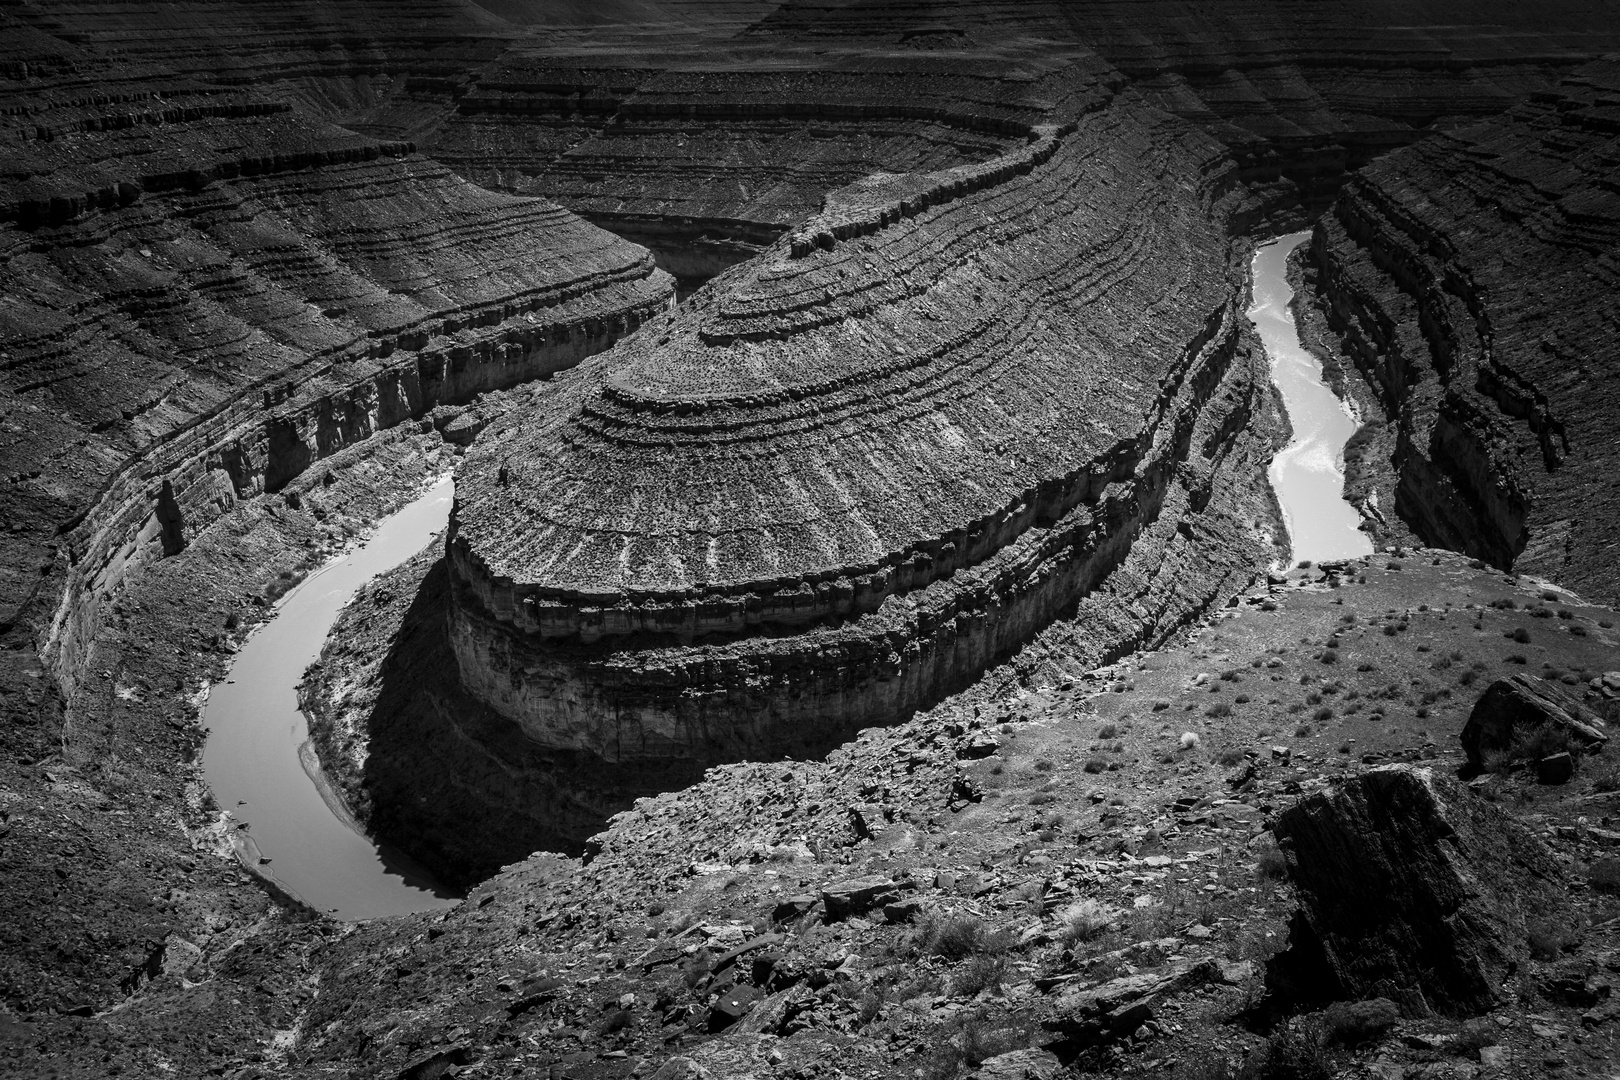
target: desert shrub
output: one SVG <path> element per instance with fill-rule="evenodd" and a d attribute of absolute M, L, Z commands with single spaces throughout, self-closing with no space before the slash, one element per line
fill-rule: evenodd
<path fill-rule="evenodd" d="M 1558 609 L 1556 613 L 1558 618 L 1561 620 L 1570 620 L 1574 618 L 1574 613 L 1567 609 Z"/>
<path fill-rule="evenodd" d="M 1511 610 L 1516 608 L 1516 604 L 1513 599 L 1504 597 L 1490 602 L 1489 607 L 1500 610 Z"/>
<path fill-rule="evenodd" d="M 881 990 L 875 988 L 867 991 L 860 999 L 857 1015 L 858 1024 L 863 1026 L 878 1018 L 881 1014 L 886 1002 L 884 995 Z"/>
<path fill-rule="evenodd" d="M 598 1028 L 598 1035 L 605 1036 L 633 1026 L 634 1017 L 630 1010 L 621 1008 L 610 1013 Z"/>
<path fill-rule="evenodd" d="M 1006 977 L 1009 966 L 1004 956 L 974 955 L 953 976 L 951 984 L 951 994 L 958 996 L 971 997 L 1000 984 Z"/>
<path fill-rule="evenodd" d="M 1033 766 L 1036 771 L 1045 773 L 1053 771 L 1055 767 L 1054 763 L 1049 759 L 1043 758 L 1036 761 Z"/>
<path fill-rule="evenodd" d="M 1029 800 L 1029 804 L 1033 806 L 1037 806 L 1049 804 L 1055 801 L 1056 797 L 1053 793 L 1045 791 L 1038 791 L 1030 796 Z"/>
<path fill-rule="evenodd" d="M 1527 927 L 1527 940 L 1531 956 L 1536 960 L 1545 961 L 1556 960 L 1569 939 L 1566 929 L 1554 922 L 1543 920 L 1531 920 Z"/>
<path fill-rule="evenodd" d="M 932 917 L 925 920 L 918 931 L 919 945 L 923 951 L 953 962 L 963 960 L 976 952 L 985 934 L 985 927 L 981 920 L 967 915 L 945 917 Z"/>
<path fill-rule="evenodd" d="M 707 978 L 712 968 L 712 958 L 705 949 L 697 953 L 686 963 L 682 967 L 683 981 L 688 988 L 695 988 Z"/>
<path fill-rule="evenodd" d="M 1197 748 L 1201 741 L 1199 736 L 1193 732 L 1185 732 L 1180 736 L 1179 745 L 1182 750 L 1192 750 Z"/>
<path fill-rule="evenodd" d="M 1081 942 L 1090 942 L 1106 933 L 1117 919 L 1117 913 L 1094 899 L 1087 898 L 1070 905 L 1060 914 L 1061 936 L 1065 944 L 1070 945 Z"/>
<path fill-rule="evenodd" d="M 1604 858 L 1591 865 L 1588 875 L 1588 881 L 1591 888 L 1598 892 L 1613 895 L 1620 895 L 1620 859 Z"/>
<path fill-rule="evenodd" d="M 1511 758 L 1535 760 L 1570 750 L 1571 746 L 1567 730 L 1552 724 L 1543 724 L 1535 727 L 1516 731 L 1509 752 Z"/>
<path fill-rule="evenodd" d="M 1477 1058 L 1479 1050 L 1488 1046 L 1497 1045 L 1498 1039 L 1495 1027 L 1491 1022 L 1482 1018 L 1466 1023 L 1449 1043 L 1448 1048 L 1450 1052 L 1460 1057 Z"/>
<path fill-rule="evenodd" d="M 1334 715 L 1333 709 L 1325 706 L 1316 709 L 1312 716 L 1313 720 L 1319 722 L 1323 722 L 1331 719 Z"/>
<path fill-rule="evenodd" d="M 1286 860 L 1280 851 L 1269 849 L 1262 852 L 1258 861 L 1257 873 L 1261 879 L 1271 881 L 1280 881 L 1285 879 L 1287 875 L 1287 867 Z"/>
<path fill-rule="evenodd" d="M 1320 1028 L 1307 1024 L 1299 1029 L 1284 1027 L 1276 1031 L 1240 1075 L 1243 1080 L 1332 1080 L 1334 1071 Z"/>
<path fill-rule="evenodd" d="M 1312 729 L 1307 725 L 1302 724 L 1295 729 L 1294 736 L 1297 738 L 1302 738 L 1309 737 L 1312 733 Z"/>
<path fill-rule="evenodd" d="M 1471 685 L 1477 678 L 1478 672 L 1471 668 L 1462 672 L 1458 678 L 1459 684 L 1465 686 Z"/>
<path fill-rule="evenodd" d="M 1524 665 L 1528 663 L 1527 658 L 1522 654 L 1511 654 L 1503 658 L 1504 662 L 1513 664 Z"/>
<path fill-rule="evenodd" d="M 1235 748 L 1227 748 L 1217 757 L 1217 763 L 1224 767 L 1231 767 L 1240 764 L 1246 759 L 1246 755 L 1241 751 Z"/>
<path fill-rule="evenodd" d="M 1568 632 L 1573 635 L 1579 637 L 1587 637 L 1589 632 L 1586 627 L 1579 624 L 1573 624 L 1568 627 Z"/>
<path fill-rule="evenodd" d="M 1527 644 L 1531 641 L 1531 637 L 1527 629 L 1523 627 L 1518 627 L 1505 636 L 1518 643 L 1523 644 Z"/>
<path fill-rule="evenodd" d="M 1400 1011 L 1394 1002 L 1384 998 L 1352 1002 L 1336 1002 L 1327 1009 L 1323 1016 L 1324 1034 L 1327 1042 L 1355 1046 L 1386 1032 L 1400 1020 Z"/>
<path fill-rule="evenodd" d="M 1321 653 L 1318 659 L 1322 664 L 1337 664 L 1340 660 L 1340 655 L 1336 649 L 1332 648 L 1328 648 Z"/>
<path fill-rule="evenodd" d="M 1104 758 L 1096 755 L 1092 755 L 1086 759 L 1083 765 L 1084 772 L 1095 775 L 1106 771 L 1108 763 Z"/>
<path fill-rule="evenodd" d="M 1214 718 L 1221 718 L 1230 717 L 1233 712 L 1232 706 L 1225 702 L 1217 702 L 1205 710 L 1207 716 Z"/>
<path fill-rule="evenodd" d="M 1117 735 L 1119 730 L 1117 725 L 1112 723 L 1108 723 L 1099 728 L 1097 735 L 1097 739 L 1101 741 L 1113 740 Z"/>
<path fill-rule="evenodd" d="M 1382 626 L 1382 633 L 1386 636 L 1395 636 L 1398 632 L 1395 624 L 1387 623 Z"/>

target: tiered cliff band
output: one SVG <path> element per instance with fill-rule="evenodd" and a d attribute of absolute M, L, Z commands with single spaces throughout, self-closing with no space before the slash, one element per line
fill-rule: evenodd
<path fill-rule="evenodd" d="M 1619 316 L 1620 196 L 1613 181 L 1620 164 L 1620 65 L 1609 62 L 1591 66 L 1489 123 L 1442 135 L 1373 164 L 1350 182 L 1314 236 L 1312 253 L 1327 314 L 1400 432 L 1393 465 L 1399 476 L 1396 511 L 1429 543 L 1468 552 L 1503 567 L 1547 575 L 1595 597 L 1620 597 L 1620 576 L 1613 557 L 1614 521 L 1620 506 L 1620 458 L 1611 421 L 1620 378 L 1610 360 Z"/>
<path fill-rule="evenodd" d="M 1226 229 L 1249 205 L 1213 142 L 1133 99 L 1102 96 L 1093 108 L 987 165 L 847 190 L 765 256 L 580 372 L 535 410 L 488 429 L 461 469 L 450 550 L 454 591 L 452 637 L 466 688 L 546 747 L 586 751 L 608 760 L 735 757 L 801 751 L 866 724 L 891 721 L 961 685 L 1041 629 L 1107 577 L 1179 477 L 1202 409 L 1225 380 L 1264 378 L 1242 362 L 1245 249 Z"/>

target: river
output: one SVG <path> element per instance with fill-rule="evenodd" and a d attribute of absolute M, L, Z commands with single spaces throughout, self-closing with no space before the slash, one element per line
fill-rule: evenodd
<path fill-rule="evenodd" d="M 362 919 L 449 907 L 457 899 L 402 853 L 381 847 L 360 832 L 325 787 L 297 698 L 296 686 L 321 649 L 340 610 L 363 584 L 421 551 L 446 526 L 453 499 L 453 482 L 447 477 L 404 508 L 380 522 L 369 541 L 315 572 L 281 599 L 272 618 L 251 633 L 222 681 L 210 688 L 203 721 L 209 732 L 203 759 L 205 776 L 220 806 L 248 827 L 234 831 L 233 839 L 243 860 L 289 893 L 313 907 L 341 919 Z"/>
<path fill-rule="evenodd" d="M 1344 404 L 1323 382 L 1320 363 L 1301 344 L 1289 303 L 1294 294 L 1286 279 L 1287 256 L 1311 235 L 1301 231 L 1259 246 L 1253 261 L 1252 307 L 1247 311 L 1271 360 L 1272 377 L 1282 396 L 1294 434 L 1290 443 L 1274 457 L 1268 474 L 1282 508 L 1294 563 L 1350 558 L 1372 553 L 1370 538 L 1359 530 L 1360 515 L 1343 497 L 1343 447 L 1358 425 Z"/>

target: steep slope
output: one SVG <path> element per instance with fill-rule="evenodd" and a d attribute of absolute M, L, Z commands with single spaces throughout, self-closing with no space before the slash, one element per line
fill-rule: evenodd
<path fill-rule="evenodd" d="M 36 50 L 12 62 L 23 75 L 6 110 L 0 165 L 0 382 L 7 419 L 4 450 L 13 516 L 2 622 L 14 626 L 25 608 L 70 691 L 95 633 L 97 597 L 117 584 L 130 562 L 180 549 L 190 530 L 243 495 L 278 488 L 312 461 L 400 420 L 574 363 L 669 304 L 672 288 L 644 252 L 542 201 L 489 194 L 413 153 L 410 144 L 381 142 L 317 121 L 286 103 L 247 92 L 205 92 L 156 74 L 144 93 L 86 95 L 65 67 L 52 76 L 45 38 L 22 39 Z"/>
<path fill-rule="evenodd" d="M 1315 232 L 1312 251 L 1322 305 L 1399 431 L 1392 467 L 1398 476 L 1396 511 L 1427 541 L 1554 579 L 1595 597 L 1620 597 L 1613 549 L 1620 455 L 1612 429 L 1620 373 L 1607 358 L 1620 327 L 1616 256 L 1620 249 L 1620 65 L 1607 61 L 1589 67 L 1489 123 L 1445 134 L 1381 160 L 1354 177 Z"/>

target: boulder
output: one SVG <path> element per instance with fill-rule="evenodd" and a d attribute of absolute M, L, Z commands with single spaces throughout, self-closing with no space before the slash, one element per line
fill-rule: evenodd
<path fill-rule="evenodd" d="M 1539 730 L 1549 728 L 1565 737 L 1569 748 L 1578 751 L 1589 751 L 1602 746 L 1608 739 L 1604 720 L 1560 686 L 1530 675 L 1520 673 L 1492 683 L 1478 699 L 1460 736 L 1462 745 L 1470 763 L 1479 767 L 1488 753 L 1510 751 L 1516 740 L 1521 742 Z"/>
<path fill-rule="evenodd" d="M 1574 760 L 1569 752 L 1561 752 L 1540 759 L 1537 763 L 1538 780 L 1544 784 L 1554 785 L 1567 783 L 1574 776 Z"/>
<path fill-rule="evenodd" d="M 1043 1049 L 1032 1048 L 1012 1051 L 984 1060 L 975 1074 L 981 1080 L 1049 1080 L 1062 1072 L 1062 1065 L 1057 1056 Z"/>
<path fill-rule="evenodd" d="M 1267 976 L 1275 992 L 1324 1000 L 1388 997 L 1415 1015 L 1433 1009 L 1451 1015 L 1471 1015 L 1493 1007 L 1505 981 L 1529 956 L 1527 923 L 1532 920 L 1562 921 L 1570 917 L 1558 866 L 1545 846 L 1517 821 L 1462 786 L 1414 765 L 1393 765 L 1368 771 L 1301 800 L 1280 815 L 1274 828 L 1301 905 L 1291 929 L 1290 948 L 1275 959 Z"/>
<path fill-rule="evenodd" d="M 1042 1022 L 1044 1027 L 1070 1040 L 1092 1043 L 1128 1034 L 1153 1017 L 1156 1005 L 1163 998 L 1205 983 L 1223 981 L 1222 967 L 1213 959 L 1175 961 L 1160 969 L 1123 977 L 1098 985 L 1065 993 L 1056 1002 L 1051 1016 Z"/>
<path fill-rule="evenodd" d="M 850 916 L 862 914 L 880 905 L 894 902 L 900 899 L 901 890 L 910 886 L 882 877 L 867 877 L 830 884 L 822 890 L 821 897 L 827 922 L 836 922 Z"/>

